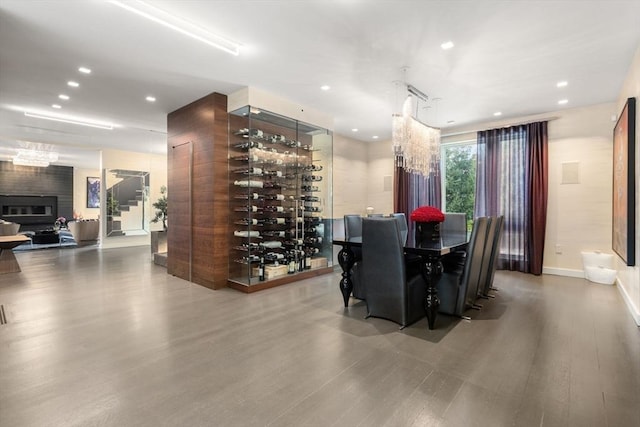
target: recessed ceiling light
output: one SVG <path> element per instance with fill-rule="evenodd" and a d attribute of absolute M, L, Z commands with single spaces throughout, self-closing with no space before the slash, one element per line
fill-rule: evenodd
<path fill-rule="evenodd" d="M 328 85 L 324 85 L 320 87 L 321 90 L 326 91 L 330 90 L 330 86 Z"/>
<path fill-rule="evenodd" d="M 380 137 L 376 135 L 375 135 L 371 137 L 373 138 L 371 139 L 377 139 Z"/>
<path fill-rule="evenodd" d="M 495 116 L 501 116 L 502 114 L 503 113 L 499 111 L 492 114 Z"/>
<path fill-rule="evenodd" d="M 447 121 L 447 124 L 451 124 L 455 123 L 455 120 L 451 120 Z"/>
<path fill-rule="evenodd" d="M 569 84 L 568 83 L 567 81 L 559 81 L 557 84 L 557 86 L 558 88 L 565 87 Z"/>
<path fill-rule="evenodd" d="M 73 87 L 79 87 L 79 83 L 74 81 L 69 81 L 67 82 L 68 86 Z"/>
<path fill-rule="evenodd" d="M 358 128 L 352 128 L 352 130 L 351 128 L 352 132 L 358 132 Z"/>
<path fill-rule="evenodd" d="M 68 100 L 71 98 L 67 95 L 65 94 L 61 94 L 57 97 L 60 99 L 64 100 Z"/>
<path fill-rule="evenodd" d="M 90 74 L 92 70 L 86 67 L 80 67 L 79 66 L 78 71 L 85 74 Z"/>
<path fill-rule="evenodd" d="M 63 108 L 60 106 L 62 105 L 57 104 L 52 104 L 52 108 L 59 109 Z"/>
<path fill-rule="evenodd" d="M 448 41 L 441 44 L 441 48 L 444 50 L 446 50 L 450 49 L 454 47 L 454 43 L 452 41 Z"/>
<path fill-rule="evenodd" d="M 146 101 L 151 102 L 155 102 L 156 100 L 157 99 L 153 96 L 148 96 L 144 99 L 146 99 Z"/>
<path fill-rule="evenodd" d="M 568 99 L 561 99 L 563 100 L 559 100 L 558 103 L 559 105 L 563 105 L 568 103 L 569 102 Z"/>

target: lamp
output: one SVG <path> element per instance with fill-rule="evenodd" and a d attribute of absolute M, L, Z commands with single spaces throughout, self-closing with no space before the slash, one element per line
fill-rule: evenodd
<path fill-rule="evenodd" d="M 47 167 L 52 162 L 57 161 L 59 156 L 57 152 L 31 149 L 18 149 L 18 154 L 13 157 L 12 161 L 14 165 L 42 167 Z"/>
<path fill-rule="evenodd" d="M 414 96 L 426 102 L 428 96 L 411 85 L 407 85 L 408 96 L 403 103 L 402 114 L 393 114 L 392 119 L 392 139 L 396 165 L 401 167 L 408 172 L 421 174 L 425 176 L 438 171 L 438 167 L 440 160 L 440 130 L 426 125 L 411 115 Z"/>

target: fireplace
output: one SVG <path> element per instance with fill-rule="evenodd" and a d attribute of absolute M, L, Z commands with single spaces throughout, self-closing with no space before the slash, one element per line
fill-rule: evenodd
<path fill-rule="evenodd" d="M 0 198 L 0 218 L 6 221 L 27 225 L 32 224 L 48 224 L 53 225 L 58 216 L 57 211 L 58 203 L 57 196 L 12 196 L 2 195 Z"/>

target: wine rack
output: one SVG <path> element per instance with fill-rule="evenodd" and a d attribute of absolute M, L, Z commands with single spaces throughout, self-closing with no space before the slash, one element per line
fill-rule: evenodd
<path fill-rule="evenodd" d="M 257 285 L 291 276 L 292 281 L 310 271 L 329 268 L 332 264 L 331 229 L 331 180 L 332 136 L 330 131 L 262 110 L 247 106 L 230 113 L 229 167 L 232 240 L 229 277 L 231 282 L 247 286 Z"/>

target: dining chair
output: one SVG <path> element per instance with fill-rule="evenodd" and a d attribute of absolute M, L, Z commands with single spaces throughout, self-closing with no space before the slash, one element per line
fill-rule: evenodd
<path fill-rule="evenodd" d="M 504 225 L 504 216 L 491 217 L 492 218 L 487 237 L 487 242 L 485 246 L 485 250 L 483 264 L 483 271 L 480 277 L 478 291 L 480 296 L 485 297 L 493 297 L 489 292 L 491 289 L 496 290 L 493 287 L 493 281 L 498 262 L 498 259 L 500 251 L 500 243 Z"/>
<path fill-rule="evenodd" d="M 404 248 L 400 240 L 400 232 L 396 218 L 363 218 L 363 227 L 362 251 L 363 259 L 363 278 L 366 285 L 366 291 L 367 317 L 377 317 L 387 319 L 397 323 L 403 328 L 425 317 L 424 303 L 426 292 L 426 286 L 424 280 L 420 274 L 408 275 L 404 260 Z"/>
<path fill-rule="evenodd" d="M 353 285 L 352 294 L 354 298 L 365 300 L 365 293 L 362 275 L 362 252 L 361 248 L 352 248 L 355 257 L 355 261 L 351 271 L 351 278 Z M 349 241 L 350 239 L 357 238 L 362 238 L 362 219 L 361 215 L 355 214 L 348 214 L 344 216 L 345 240 Z"/>
<path fill-rule="evenodd" d="M 404 213 L 392 213 L 390 216 L 396 219 L 398 223 L 400 234 L 400 239 L 402 246 L 406 245 L 407 241 L 408 233 L 408 225 L 406 217 Z"/>
<path fill-rule="evenodd" d="M 475 220 L 464 258 L 464 262 L 457 269 L 449 271 L 445 270 L 437 284 L 438 294 L 440 301 L 439 312 L 470 319 L 462 314 L 469 308 L 479 308 L 475 303 L 477 297 L 478 287 L 483 258 L 484 248 L 487 236 L 487 232 L 490 221 L 490 217 L 480 217 Z"/>

